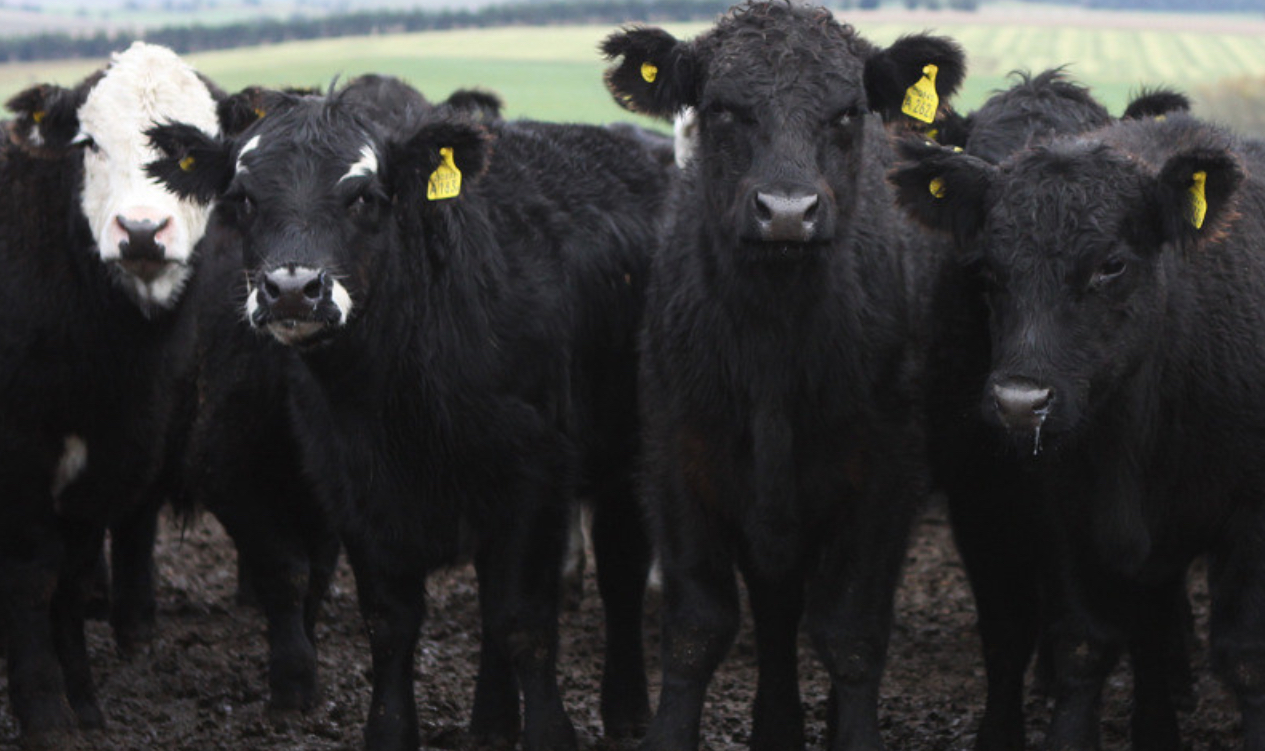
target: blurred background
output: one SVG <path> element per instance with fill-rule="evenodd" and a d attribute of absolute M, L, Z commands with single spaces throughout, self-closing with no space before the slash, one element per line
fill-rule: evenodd
<path fill-rule="evenodd" d="M 511 3 L 482 0 L 383 0 L 351 3 L 346 0 L 0 0 L 0 101 L 36 82 L 74 83 L 137 37 L 172 47 L 228 91 L 252 84 L 326 87 L 333 77 L 378 71 L 403 77 L 433 99 L 442 99 L 455 88 L 478 86 L 500 93 L 509 116 L 592 122 L 638 119 L 619 109 L 603 89 L 598 42 L 615 27 L 635 21 L 663 25 L 679 37 L 693 36 L 730 3 L 709 0 L 539 0 Z M 903 33 L 931 30 L 957 38 L 968 52 L 969 76 L 955 106 L 967 113 L 994 91 L 1008 85 L 1008 72 L 1066 65 L 1071 77 L 1086 85 L 1116 115 L 1143 86 L 1169 85 L 1193 96 L 1197 114 L 1256 136 L 1265 136 L 1265 0 L 887 0 L 848 0 L 825 3 L 872 41 L 886 45 Z"/>

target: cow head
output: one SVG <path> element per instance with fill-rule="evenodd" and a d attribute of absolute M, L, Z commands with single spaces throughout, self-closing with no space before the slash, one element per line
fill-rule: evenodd
<path fill-rule="evenodd" d="M 617 102 L 631 110 L 666 119 L 690 107 L 698 113 L 697 140 L 691 162 L 708 214 L 723 242 L 755 257 L 797 257 L 800 251 L 829 244 L 856 203 L 858 174 L 867 139 L 886 138 L 881 128 L 867 127 L 874 114 L 890 119 L 905 117 L 912 88 L 919 90 L 918 114 L 933 119 L 942 101 L 957 89 L 964 72 L 963 53 L 951 40 L 921 35 L 903 38 L 884 50 L 861 39 L 850 26 L 839 24 L 826 9 L 776 2 L 747 4 L 730 12 L 711 30 L 686 43 L 657 28 L 634 28 L 608 36 L 601 49 L 615 64 L 606 72 L 606 82 Z"/>
<path fill-rule="evenodd" d="M 174 306 L 189 275 L 193 249 L 204 233 L 209 212 L 205 206 L 181 198 L 146 176 L 144 165 L 158 156 L 144 132 L 158 121 L 181 120 L 213 137 L 221 130 L 211 86 L 167 48 L 137 42 L 124 52 L 113 55 L 110 65 L 73 90 L 47 85 L 36 86 L 15 96 L 7 105 L 17 114 L 10 138 L 35 156 L 81 158 L 83 179 L 78 205 L 86 218 L 101 259 L 116 271 L 117 281 L 144 311 Z"/>
<path fill-rule="evenodd" d="M 1106 406 L 1128 400 L 1148 359 L 1163 348 L 1169 334 L 1169 293 L 1188 258 L 1219 239 L 1235 216 L 1234 194 L 1244 174 L 1223 135 L 1186 117 L 1174 122 L 1127 122 L 1091 137 L 1061 139 L 1045 147 L 1023 151 L 996 167 L 976 158 L 928 144 L 907 144 L 902 150 L 910 163 L 893 172 L 899 202 L 922 223 L 954 234 L 967 262 L 977 265 L 987 281 L 993 368 L 983 395 L 984 416 L 1036 451 L 1044 434 L 1059 441 Z"/>
<path fill-rule="evenodd" d="M 372 121 L 353 97 L 283 97 L 266 116 L 235 138 L 214 138 L 186 125 L 172 124 L 152 129 L 151 136 L 166 156 L 150 165 L 150 173 L 180 194 L 203 201 L 221 200 L 216 218 L 241 237 L 248 284 L 244 313 L 249 323 L 287 345 L 306 346 L 324 342 L 356 318 L 390 269 L 392 253 L 399 254 L 400 216 L 416 219 L 430 229 L 444 223 L 485 168 L 489 137 L 481 127 L 454 115 L 412 113 L 412 125 L 402 125 L 394 115 L 386 125 Z M 180 165 L 190 157 L 203 168 L 184 172 Z"/>

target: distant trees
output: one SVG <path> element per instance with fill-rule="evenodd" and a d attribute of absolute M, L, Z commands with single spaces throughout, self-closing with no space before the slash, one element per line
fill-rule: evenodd
<path fill-rule="evenodd" d="M 0 61 L 28 61 L 86 57 L 102 57 L 139 39 L 167 46 L 182 54 L 205 50 L 224 49 L 299 40 L 390 33 L 516 25 L 544 25 L 564 23 L 619 23 L 624 22 L 710 20 L 733 4 L 728 0 L 548 0 L 540 2 L 488 6 L 473 10 L 374 10 L 311 18 L 268 19 L 214 26 L 195 25 L 162 27 L 137 34 L 121 30 L 110 34 L 102 31 L 90 36 L 73 36 L 63 33 L 47 33 L 27 36 L 0 38 Z M 862 7 L 872 0 L 861 0 Z"/>

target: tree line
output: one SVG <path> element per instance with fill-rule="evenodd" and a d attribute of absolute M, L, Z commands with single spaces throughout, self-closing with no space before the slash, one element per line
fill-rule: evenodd
<path fill-rule="evenodd" d="M 478 9 L 412 10 L 370 10 L 316 18 L 264 19 L 210 26 L 199 24 L 161 27 L 137 33 L 123 30 L 78 36 L 62 33 L 52 33 L 0 38 L 0 61 L 32 61 L 77 58 L 101 58 L 139 39 L 169 47 L 179 54 L 322 38 L 517 25 L 544 25 L 564 23 L 605 23 L 710 20 L 733 4 L 731 0 L 557 0 L 553 1 L 487 6 Z"/>

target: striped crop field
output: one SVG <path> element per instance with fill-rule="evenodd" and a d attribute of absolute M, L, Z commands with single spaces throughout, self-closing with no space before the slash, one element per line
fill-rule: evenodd
<path fill-rule="evenodd" d="M 1020 68 L 1036 71 L 1066 63 L 1072 76 L 1089 85 L 1113 112 L 1119 112 L 1129 97 L 1144 85 L 1166 84 L 1191 91 L 1224 79 L 1265 78 L 1265 19 L 1078 12 L 1010 11 L 973 14 L 880 11 L 842 14 L 868 38 L 884 45 L 902 34 L 929 29 L 955 37 L 968 51 L 970 74 L 957 103 L 965 111 L 977 106 L 993 90 L 1006 85 L 1008 71 Z M 373 71 L 401 76 L 437 100 L 456 88 L 477 85 L 499 92 L 506 99 L 508 115 L 547 119 L 601 122 L 628 118 L 608 97 L 601 82 L 602 63 L 596 47 L 611 26 L 555 26 L 467 30 L 320 40 L 188 55 L 189 61 L 230 91 L 252 83 L 326 86 L 333 77 Z M 45 81 L 72 84 L 101 62 L 81 60 L 0 65 L 0 97 L 5 98 L 29 84 Z M 673 33 L 686 38 L 705 28 L 703 24 L 668 24 Z"/>

